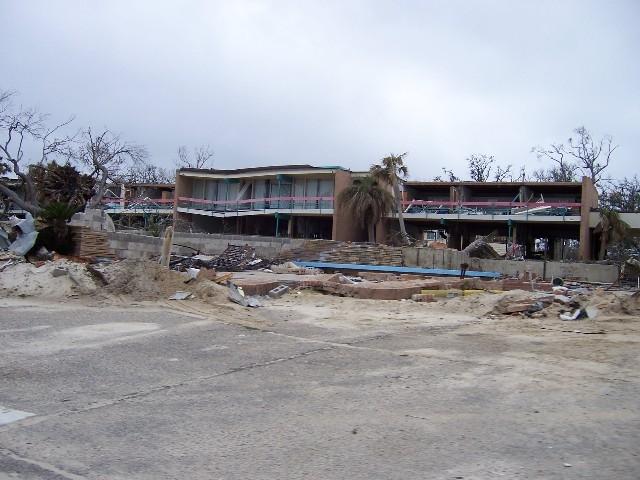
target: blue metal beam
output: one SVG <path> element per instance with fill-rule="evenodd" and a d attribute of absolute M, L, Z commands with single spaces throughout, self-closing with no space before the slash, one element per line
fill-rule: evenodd
<path fill-rule="evenodd" d="M 378 265 L 356 264 L 321 262 L 297 261 L 293 262 L 299 266 L 323 269 L 348 270 L 382 272 L 408 274 L 413 274 L 437 276 L 451 276 L 460 277 L 460 270 L 410 267 L 382 266 Z M 495 272 L 465 271 L 465 277 L 480 278 L 498 278 L 502 274 Z"/>

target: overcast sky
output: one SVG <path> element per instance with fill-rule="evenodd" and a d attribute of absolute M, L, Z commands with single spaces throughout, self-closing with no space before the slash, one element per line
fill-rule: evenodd
<path fill-rule="evenodd" d="M 530 171 L 543 166 L 530 151 L 532 146 L 566 140 L 574 128 L 583 124 L 597 137 L 610 133 L 620 146 L 611 172 L 615 177 L 638 173 L 640 142 L 640 0 L 420 1 L 240 1 L 64 1 L 0 0 L 3 40 L 0 44 L 0 89 L 18 90 L 21 103 L 37 106 L 60 120 L 75 113 L 77 126 L 108 127 L 125 138 L 146 145 L 155 163 L 168 167 L 174 164 L 177 145 L 210 144 L 215 152 L 215 168 L 301 163 L 364 169 L 388 153 L 410 152 L 407 159 L 413 179 L 430 179 L 446 166 L 466 176 L 466 157 L 473 153 L 493 154 L 501 164 L 526 164 Z"/>

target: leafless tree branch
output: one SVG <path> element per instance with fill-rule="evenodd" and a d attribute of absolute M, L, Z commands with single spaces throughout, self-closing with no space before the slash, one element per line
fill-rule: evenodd
<path fill-rule="evenodd" d="M 193 148 L 193 156 L 185 145 L 183 145 L 178 147 L 177 154 L 178 160 L 177 158 L 176 165 L 180 168 L 193 168 L 197 169 L 210 168 L 212 167 L 212 160 L 214 153 L 209 145 L 203 145 Z"/>
<path fill-rule="evenodd" d="M 128 161 L 134 164 L 143 161 L 147 158 L 147 152 L 145 147 L 124 141 L 107 129 L 97 134 L 89 127 L 82 134 L 81 146 L 76 153 L 76 157 L 83 163 L 93 170 L 92 174 L 98 179 L 96 183 L 96 192 L 89 205 L 94 208 L 100 205 L 106 189 L 107 182 L 117 178 L 121 172 L 122 166 Z"/>

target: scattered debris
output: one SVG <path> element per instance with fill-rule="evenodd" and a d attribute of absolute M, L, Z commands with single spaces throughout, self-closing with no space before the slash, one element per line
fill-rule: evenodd
<path fill-rule="evenodd" d="M 323 272 L 319 269 L 311 267 L 306 267 L 300 266 L 293 262 L 289 261 L 276 265 L 272 265 L 269 270 L 278 273 L 293 273 L 303 275 L 313 275 L 322 273 Z"/>
<path fill-rule="evenodd" d="M 242 246 L 232 245 L 228 245 L 224 252 L 217 256 L 206 265 L 207 268 L 215 268 L 218 270 L 230 272 L 241 271 L 249 269 L 255 269 L 266 266 L 269 266 L 270 262 L 264 260 L 256 257 L 256 253 L 254 248 L 248 245 Z"/>
<path fill-rule="evenodd" d="M 241 287 L 236 286 L 233 282 L 229 282 L 228 287 L 229 291 L 228 293 L 228 297 L 231 301 L 240 305 L 244 307 L 261 307 L 262 303 L 255 297 L 249 297 L 245 296 L 244 292 Z"/>
<path fill-rule="evenodd" d="M 186 256 L 179 257 L 175 256 L 169 263 L 172 269 L 180 271 L 184 271 L 190 268 L 205 269 L 230 272 L 235 272 L 247 270 L 253 270 L 270 266 L 271 262 L 257 257 L 254 248 L 248 245 L 243 246 L 233 245 L 229 244 L 222 254 L 215 256 L 199 254 L 188 257 Z"/>
<path fill-rule="evenodd" d="M 68 274 L 69 273 L 67 269 L 63 267 L 55 267 L 51 272 L 51 274 L 54 278 L 63 276 Z"/>
<path fill-rule="evenodd" d="M 213 281 L 219 285 L 224 284 L 232 278 L 233 274 L 231 273 L 227 273 L 225 274 L 220 276 L 216 276 Z"/>
<path fill-rule="evenodd" d="M 278 298 L 282 296 L 289 291 L 289 286 L 285 285 L 281 285 L 273 289 L 268 292 L 268 296 L 272 298 Z"/>
<path fill-rule="evenodd" d="M 586 314 L 589 319 L 593 319 L 597 318 L 599 314 L 599 311 L 596 307 L 592 306 L 587 306 L 584 310 Z"/>
<path fill-rule="evenodd" d="M 512 314 L 516 313 L 531 314 L 542 310 L 550 305 L 554 299 L 554 295 L 541 294 L 518 291 L 514 291 L 502 297 L 496 304 L 494 308 L 494 313 L 503 314 Z"/>
<path fill-rule="evenodd" d="M 91 265 L 86 265 L 86 269 L 89 274 L 100 284 L 103 286 L 105 286 L 109 284 L 109 282 L 103 273 Z"/>
<path fill-rule="evenodd" d="M 193 295 L 192 294 L 191 292 L 181 291 L 176 291 L 173 295 L 168 298 L 170 300 L 184 300 L 189 298 Z"/>
<path fill-rule="evenodd" d="M 554 301 L 560 303 L 567 305 L 571 304 L 573 302 L 572 299 L 565 295 L 561 295 L 558 294 L 554 295 Z"/>
<path fill-rule="evenodd" d="M 560 319 L 566 321 L 570 321 L 579 320 L 587 317 L 587 315 L 584 309 L 577 309 L 571 314 L 561 314 L 559 315 Z"/>
<path fill-rule="evenodd" d="M 15 241 L 9 245 L 8 250 L 16 254 L 17 255 L 24 256 L 34 247 L 38 234 L 35 228 L 34 220 L 30 213 L 27 212 L 24 219 L 17 221 L 13 227 L 13 230 L 16 236 Z"/>
<path fill-rule="evenodd" d="M 500 255 L 493 249 L 485 239 L 477 239 L 467 246 L 462 252 L 470 257 L 488 259 L 501 259 Z"/>

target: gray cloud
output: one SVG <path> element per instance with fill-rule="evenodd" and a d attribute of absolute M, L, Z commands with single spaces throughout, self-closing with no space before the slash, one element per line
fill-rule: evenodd
<path fill-rule="evenodd" d="M 1 48 L 2 87 L 19 90 L 21 102 L 36 105 L 60 118 L 75 113 L 78 125 L 106 126 L 130 139 L 147 145 L 155 163 L 172 166 L 177 145 L 212 144 L 217 168 L 277 163 L 307 163 L 363 169 L 389 152 L 408 151 L 413 178 L 432 178 L 445 165 L 463 174 L 469 153 L 491 153 L 502 163 L 526 164 L 530 170 L 542 166 L 529 151 L 533 145 L 565 140 L 576 126 L 584 124 L 597 136 L 611 134 L 621 146 L 611 173 L 620 176 L 636 172 L 635 152 L 640 151 L 640 70 L 635 51 L 640 43 L 640 4 L 635 1 L 547 1 L 525 2 L 491 1 L 258 1 L 110 2 L 0 0 L 0 14 L 5 20 Z"/>

